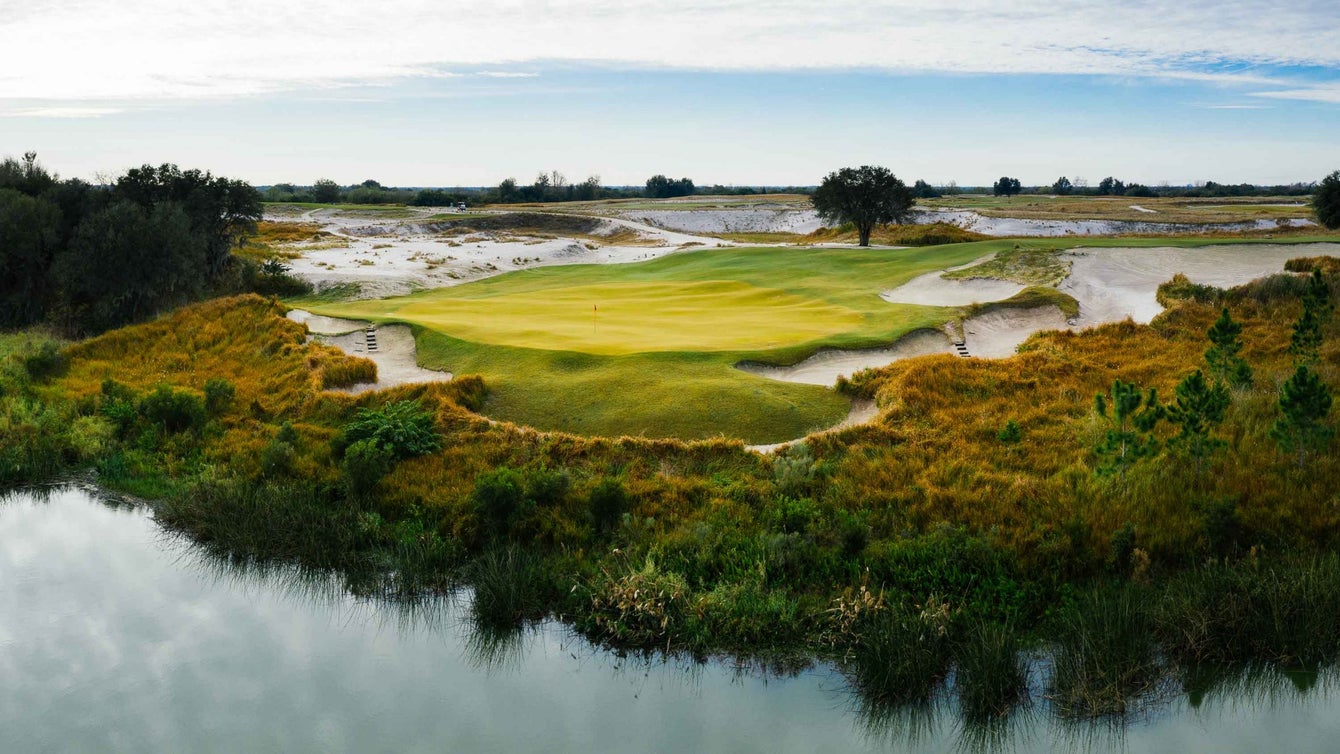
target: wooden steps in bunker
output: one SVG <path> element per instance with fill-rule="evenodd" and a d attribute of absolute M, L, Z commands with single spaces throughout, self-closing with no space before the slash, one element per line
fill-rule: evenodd
<path fill-rule="evenodd" d="M 954 353 L 961 358 L 971 358 L 971 355 L 967 349 L 965 341 L 955 341 L 953 344 Z"/>
<path fill-rule="evenodd" d="M 366 346 L 368 352 L 378 351 L 376 331 L 375 327 L 369 327 L 365 330 Z"/>

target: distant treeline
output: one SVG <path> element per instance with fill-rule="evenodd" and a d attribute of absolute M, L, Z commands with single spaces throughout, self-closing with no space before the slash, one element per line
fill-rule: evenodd
<path fill-rule="evenodd" d="M 375 180 L 367 180 L 352 186 L 341 186 L 331 179 L 320 179 L 309 186 L 281 183 L 265 188 L 264 201 L 333 204 L 400 204 L 414 206 L 441 206 L 586 201 L 614 199 L 665 198 L 695 195 L 753 195 L 771 193 L 811 193 L 815 187 L 743 186 L 698 186 L 689 178 L 671 179 L 659 174 L 648 179 L 644 186 L 603 186 L 599 176 L 591 176 L 579 183 L 571 183 L 560 171 L 541 172 L 531 184 L 521 184 L 513 178 L 504 179 L 497 187 L 410 188 L 387 187 Z"/>
<path fill-rule="evenodd" d="M 923 182 L 918 180 L 917 196 L 922 198 L 959 193 L 989 193 L 1006 196 L 1021 194 L 1075 196 L 1123 196 L 1141 198 L 1212 198 L 1278 196 L 1308 196 L 1316 189 L 1316 183 L 1296 183 L 1283 185 L 1223 184 L 1212 181 L 1186 186 L 1149 186 L 1137 183 L 1128 183 L 1111 176 L 1104 178 L 1095 186 L 1089 186 L 1085 179 L 1061 176 L 1051 185 L 1027 187 L 1022 185 L 1019 179 L 1003 176 L 990 187 L 961 188 L 952 185 L 940 188 L 925 186 L 929 193 L 922 193 Z"/>
<path fill-rule="evenodd" d="M 45 170 L 31 152 L 19 160 L 8 158 L 0 163 L 0 329 L 47 322 L 73 335 L 97 332 L 149 317 L 157 312 L 216 293 L 253 289 L 260 274 L 256 266 L 236 258 L 231 250 L 252 231 L 262 214 L 261 194 L 247 183 L 169 164 L 132 169 L 109 186 L 94 186 L 77 179 L 63 180 Z"/>

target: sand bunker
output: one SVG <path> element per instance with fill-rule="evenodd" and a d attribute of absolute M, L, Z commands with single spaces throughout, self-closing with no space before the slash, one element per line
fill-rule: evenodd
<path fill-rule="evenodd" d="M 376 350 L 368 350 L 366 330 L 370 323 L 354 320 L 326 317 L 295 309 L 287 313 L 289 319 L 306 324 L 314 339 L 336 346 L 350 355 L 368 358 L 377 364 L 378 380 L 372 383 L 360 383 L 338 391 L 353 394 L 407 384 L 448 381 L 453 377 L 452 373 L 427 369 L 418 366 L 416 356 L 417 352 L 412 330 L 404 325 L 384 325 L 376 328 Z"/>
<path fill-rule="evenodd" d="M 826 386 L 832 386 L 839 376 L 850 377 L 853 373 L 866 369 L 884 366 L 901 359 L 924 355 L 951 352 L 951 342 L 944 333 L 932 330 L 921 330 L 902 337 L 891 346 L 882 348 L 852 350 L 842 349 L 822 349 L 809 358 L 790 366 L 775 366 L 752 362 L 740 363 L 737 368 L 754 375 L 783 381 Z"/>
<path fill-rule="evenodd" d="M 658 227 L 683 232 L 705 234 L 770 232 L 795 233 L 804 236 L 824 226 L 817 214 L 813 209 L 776 208 L 755 207 L 735 209 L 628 210 L 621 215 L 627 219 L 634 220 Z"/>
<path fill-rule="evenodd" d="M 1064 255 L 1072 264 L 1071 274 L 1058 288 L 1074 297 L 1080 304 L 1080 316 L 1070 320 L 1055 306 L 1026 309 L 999 309 L 964 321 L 963 326 L 964 345 L 971 357 L 998 358 L 1011 356 L 1031 334 L 1045 330 L 1076 329 L 1129 318 L 1145 324 L 1164 310 L 1156 299 L 1157 288 L 1179 271 L 1193 282 L 1227 288 L 1282 271 L 1285 262 L 1293 257 L 1325 255 L 1340 256 L 1340 244 L 1255 244 L 1177 248 L 1173 247 L 1080 249 Z M 865 350 L 824 349 L 796 365 L 781 367 L 743 362 L 737 368 L 763 377 L 807 384 L 832 385 L 839 375 L 848 376 L 862 369 L 884 366 L 900 359 L 950 351 L 948 338 L 936 332 L 923 331 L 906 337 L 891 347 Z M 988 279 L 946 280 L 937 272 L 917 277 L 905 285 L 881 295 L 889 302 L 945 306 L 960 306 L 1008 299 L 1024 288 L 1018 284 Z"/>
<path fill-rule="evenodd" d="M 1104 220 L 1053 220 L 995 217 L 989 217 L 970 210 L 917 210 L 913 216 L 914 223 L 948 222 L 972 231 L 993 236 L 1055 237 L 1064 236 L 1100 236 L 1130 234 L 1181 234 L 1203 232 L 1235 232 L 1247 230 L 1265 230 L 1279 227 L 1273 219 L 1226 223 L 1191 224 L 1181 223 Z M 1284 221 L 1286 226 L 1310 226 L 1315 224 L 1309 220 L 1295 218 Z"/>
<path fill-rule="evenodd" d="M 297 214 L 284 208 L 266 214 L 267 221 L 317 223 L 334 241 L 286 248 L 302 256 L 286 261 L 293 273 L 322 290 L 336 286 L 357 284 L 357 298 L 378 298 L 405 294 L 425 288 L 446 287 L 522 269 L 552 265 L 625 263 L 652 259 L 689 248 L 727 243 L 717 239 L 670 231 L 625 219 L 555 216 L 557 231 L 528 235 L 525 230 L 489 229 L 469 233 L 453 224 L 469 224 L 469 219 L 456 220 L 439 208 L 397 208 L 411 215 L 378 217 L 375 210 L 351 215 L 328 207 Z M 507 226 L 506 218 L 517 213 L 490 213 L 479 222 L 486 226 Z M 566 236 L 561 228 L 570 225 L 591 231 L 586 238 Z M 604 236 L 619 240 L 604 242 Z"/>
<path fill-rule="evenodd" d="M 1065 256 L 1072 261 L 1072 273 L 1058 288 L 1076 298 L 1080 304 L 1080 316 L 1077 323 L 1081 327 L 1131 318 L 1145 324 L 1164 310 L 1156 299 L 1156 288 L 1180 271 L 1193 282 L 1224 288 L 1243 284 L 1260 277 L 1282 272 L 1286 261 L 1296 257 L 1325 255 L 1340 256 L 1340 244 L 1250 244 L 1208 246 L 1196 248 L 1128 248 L 1078 249 Z"/>
<path fill-rule="evenodd" d="M 1046 306 L 1027 309 L 1000 309 L 963 321 L 964 343 L 971 357 L 992 358 L 1002 358 L 1014 355 L 1018 347 L 1034 333 L 1046 330 L 1068 329 L 1069 325 L 1065 316 L 1057 306 Z"/>
<path fill-rule="evenodd" d="M 902 303 L 929 306 L 966 306 L 976 303 L 985 303 L 1008 299 L 1024 290 L 1025 286 L 1013 282 L 986 278 L 946 279 L 941 276 L 944 271 L 937 271 L 920 276 L 897 288 L 880 294 L 882 299 L 891 303 Z M 987 257 L 965 266 L 977 265 L 991 257 Z"/>

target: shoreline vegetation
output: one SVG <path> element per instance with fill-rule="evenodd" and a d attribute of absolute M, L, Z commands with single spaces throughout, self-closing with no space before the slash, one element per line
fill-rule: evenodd
<path fill-rule="evenodd" d="M 1340 469 L 1328 437 L 1300 464 L 1272 438 L 1280 387 L 1293 370 L 1290 333 L 1308 305 L 1310 276 L 1280 274 L 1226 291 L 1175 280 L 1159 291 L 1167 311 L 1147 326 L 1128 323 L 1036 335 L 1014 359 L 989 361 L 926 356 L 858 374 L 847 390 L 876 400 L 882 412 L 872 423 L 812 438 L 768 458 L 747 453 L 739 440 L 685 441 L 581 437 L 489 422 L 475 414 L 488 389 L 477 377 L 348 396 L 328 389 L 368 378 L 375 365 L 311 341 L 279 303 L 250 294 L 187 306 L 156 320 L 69 345 L 37 332 L 4 336 L 3 482 L 8 485 L 90 465 L 106 487 L 151 499 L 162 523 L 240 562 L 287 561 L 340 572 L 356 593 L 400 598 L 469 584 L 480 619 L 506 629 L 554 615 L 597 643 L 632 649 L 837 659 L 866 700 L 879 707 L 926 703 L 953 677 L 962 704 L 990 718 L 1021 705 L 1020 651 L 1048 646 L 1055 666 L 1047 693 L 1064 716 L 1118 716 L 1173 678 L 1189 687 L 1209 669 L 1319 667 L 1340 655 L 1340 561 L 1334 552 Z M 1193 447 L 1166 421 L 1131 440 L 1131 455 L 1113 461 L 1109 420 L 1091 402 L 1115 383 L 1181 396 L 1179 378 L 1204 367 L 1205 335 L 1225 306 L 1242 329 L 1239 352 L 1255 376 L 1230 391 L 1220 417 Z M 1330 320 L 1309 362 L 1329 383 L 1340 357 Z M 1340 286 L 1340 266 L 1325 258 L 1290 263 L 1326 282 L 1331 309 Z"/>
<path fill-rule="evenodd" d="M 545 432 L 479 415 L 494 388 L 478 374 L 351 395 L 333 390 L 376 378 L 376 364 L 313 340 L 277 299 L 249 293 L 188 304 L 134 325 L 148 312 L 208 294 L 204 286 L 124 309 L 98 310 L 110 300 L 72 284 L 47 291 L 48 316 L 69 323 L 63 304 L 85 302 L 73 332 L 118 327 L 76 342 L 35 325 L 43 312 L 22 311 L 21 330 L 0 333 L 0 488 L 91 468 L 102 486 L 151 501 L 157 519 L 225 559 L 245 564 L 290 564 L 337 573 L 352 593 L 397 600 L 469 587 L 476 621 L 503 636 L 553 616 L 595 643 L 627 650 L 732 656 L 781 663 L 831 657 L 845 670 L 871 718 L 928 704 L 952 684 L 967 719 L 999 720 L 1028 704 L 1024 654 L 1044 649 L 1052 660 L 1046 694 L 1063 717 L 1120 717 L 1171 684 L 1193 693 L 1258 668 L 1315 670 L 1340 658 L 1340 469 L 1330 391 L 1340 368 L 1340 262 L 1300 249 L 1287 270 L 1225 291 L 1175 277 L 1157 291 L 1164 312 L 1147 325 L 1126 322 L 1034 335 L 1008 360 L 917 357 L 859 373 L 841 385 L 845 394 L 875 401 L 880 413 L 869 423 L 810 437 L 767 456 L 749 452 L 740 439 L 677 440 Z M 182 269 L 216 268 L 214 284 L 222 287 L 243 269 L 283 281 L 283 268 L 236 267 L 222 255 L 257 219 L 250 187 L 169 166 L 143 169 L 114 190 L 58 183 L 26 161 L 36 199 L 4 195 L 24 212 L 41 214 L 78 249 L 124 223 L 159 234 L 162 249 L 194 248 Z M 1073 240 L 1029 240 L 1027 254 L 1003 254 L 990 264 L 1025 285 L 1061 275 L 1047 252 Z M 208 234 L 175 189 L 240 193 L 241 214 Z M 49 211 L 61 189 L 107 204 L 78 222 Z M 981 256 L 979 244 L 916 249 L 927 265 L 936 253 L 964 262 Z M 1065 307 L 1045 286 L 1020 295 Z M 1171 241 L 1084 241 L 1088 245 L 1161 245 Z M 106 282 L 87 269 L 79 285 Z M 33 253 L 66 252 L 34 241 Z"/>

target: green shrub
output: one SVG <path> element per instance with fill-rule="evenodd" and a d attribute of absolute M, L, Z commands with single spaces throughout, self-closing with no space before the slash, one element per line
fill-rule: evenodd
<path fill-rule="evenodd" d="M 274 478 L 287 475 L 292 471 L 297 454 L 296 450 L 292 444 L 276 438 L 268 443 L 262 451 L 260 459 L 261 473 L 265 478 Z M 350 456 L 346 451 L 346 462 Z"/>
<path fill-rule="evenodd" d="M 440 448 L 440 439 L 432 415 L 421 406 L 417 400 L 389 401 L 378 409 L 360 409 L 354 421 L 344 427 L 344 440 L 351 445 L 360 441 L 371 440 L 390 451 L 396 460 L 432 453 Z"/>
<path fill-rule="evenodd" d="M 496 533 L 504 532 L 513 518 L 526 502 L 524 480 L 518 472 L 508 467 L 500 467 L 482 474 L 476 480 L 475 487 L 471 495 L 471 503 L 475 513 Z"/>
<path fill-rule="evenodd" d="M 552 470 L 546 467 L 541 467 L 529 471 L 526 476 L 526 497 L 540 507 L 557 507 L 563 503 L 571 486 L 571 477 L 566 470 Z"/>
<path fill-rule="evenodd" d="M 357 497 L 367 496 L 374 490 L 379 482 L 391 469 L 394 462 L 394 456 L 391 450 L 372 440 L 360 440 L 346 447 L 343 462 L 343 467 L 351 494 Z"/>
<path fill-rule="evenodd" d="M 611 530 L 632 507 L 631 498 L 620 480 L 613 478 L 605 478 L 589 494 L 589 509 L 597 530 L 604 532 Z"/>
<path fill-rule="evenodd" d="M 159 385 L 155 390 L 141 399 L 138 412 L 151 424 L 159 428 L 166 434 L 173 434 L 201 428 L 206 421 L 206 412 L 202 400 L 192 393 L 184 390 L 176 390 L 166 385 Z"/>
<path fill-rule="evenodd" d="M 37 349 L 23 357 L 23 365 L 25 370 L 33 380 L 41 381 L 63 374 L 67 368 L 69 363 L 68 358 L 57 343 L 48 340 L 43 342 Z"/>
<path fill-rule="evenodd" d="M 213 417 L 221 416 L 231 407 L 236 395 L 236 388 L 230 381 L 220 378 L 212 378 L 207 380 L 203 388 L 205 407 L 208 414 Z"/>

